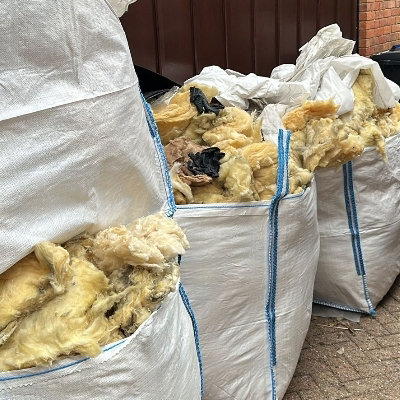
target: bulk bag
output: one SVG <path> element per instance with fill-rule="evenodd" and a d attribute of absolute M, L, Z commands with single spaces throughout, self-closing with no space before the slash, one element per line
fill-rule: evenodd
<path fill-rule="evenodd" d="M 2 186 L 0 205 L 0 273 L 31 252 L 34 245 L 45 240 L 61 243 L 85 230 L 95 232 L 107 227 L 127 223 L 136 218 L 165 209 L 168 214 L 175 204 L 168 186 L 169 178 L 164 163 L 162 147 L 155 131 L 150 131 L 143 103 L 125 35 L 119 21 L 105 0 L 86 1 L 82 0 L 19 2 L 5 0 L 0 3 L 0 52 L 2 56 L 0 62 L 0 156 L 1 160 L 0 179 Z"/>
<path fill-rule="evenodd" d="M 316 190 L 314 182 L 300 195 L 288 195 L 288 166 L 290 133 L 281 131 L 279 141 L 278 187 L 276 196 L 269 202 L 192 205 L 177 206 L 175 217 L 180 226 L 185 230 L 191 246 L 181 260 L 181 278 L 190 299 L 198 322 L 204 369 L 204 399 L 216 400 L 223 399 L 282 399 L 294 372 L 310 322 L 313 286 L 319 252 L 319 240 L 316 209 Z"/>
<path fill-rule="evenodd" d="M 33 246 L 42 241 L 61 243 L 84 231 L 94 233 L 102 229 L 128 223 L 137 218 L 160 211 L 172 217 L 175 205 L 165 159 L 150 108 L 141 95 L 124 32 L 118 19 L 106 0 L 61 0 L 19 3 L 7 0 L 0 3 L 1 58 L 0 63 L 0 145 L 2 191 L 0 205 L 0 274 L 32 251 Z M 175 292 L 170 294 L 159 309 L 149 317 L 132 336 L 105 347 L 98 357 L 90 359 L 77 356 L 60 359 L 50 367 L 37 367 L 16 371 L 0 373 L 0 397 L 8 399 L 150 399 L 201 399 L 201 362 L 194 316 L 182 286 L 177 287 Z"/>
<path fill-rule="evenodd" d="M 94 358 L 70 357 L 56 362 L 49 368 L 36 367 L 23 370 L 0 373 L 0 398 L 11 400 L 48 399 L 72 399 L 76 400 L 99 399 L 154 400 L 201 399 L 201 385 L 199 365 L 194 336 L 190 309 L 182 286 L 178 284 L 176 292 L 170 294 L 160 308 L 147 319 L 132 336 L 105 347 L 102 353 Z"/>
<path fill-rule="evenodd" d="M 382 156 L 373 148 L 367 148 L 361 156 L 346 164 L 337 172 L 331 168 L 316 170 L 318 209 L 318 221 L 320 233 L 321 248 L 315 284 L 314 301 L 318 303 L 352 311 L 361 311 L 375 315 L 375 307 L 389 290 L 400 271 L 400 161 L 399 153 L 400 145 L 400 134 L 386 139 L 387 164 L 382 160 Z"/>

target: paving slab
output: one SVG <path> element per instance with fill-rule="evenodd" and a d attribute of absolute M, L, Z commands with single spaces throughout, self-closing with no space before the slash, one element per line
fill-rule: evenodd
<path fill-rule="evenodd" d="M 360 322 L 353 322 L 338 318 L 312 317 L 310 328 L 292 381 L 283 400 L 383 400 L 388 399 L 393 400 L 400 399 L 400 319 L 400 275 L 389 292 L 378 306 L 376 317 L 362 315 Z"/>

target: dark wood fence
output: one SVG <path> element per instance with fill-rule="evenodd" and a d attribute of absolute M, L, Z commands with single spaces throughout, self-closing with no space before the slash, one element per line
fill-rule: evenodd
<path fill-rule="evenodd" d="M 159 73 L 179 83 L 201 71 L 204 66 L 216 65 L 246 73 L 254 72 L 267 77 L 275 66 L 285 63 L 294 63 L 298 55 L 298 49 L 315 35 L 320 28 L 336 22 L 341 27 L 344 37 L 357 40 L 357 29 L 358 19 L 357 0 L 138 0 L 121 19 L 130 47 L 134 63 Z"/>

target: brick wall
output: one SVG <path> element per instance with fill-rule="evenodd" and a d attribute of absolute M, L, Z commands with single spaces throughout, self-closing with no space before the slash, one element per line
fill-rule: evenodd
<path fill-rule="evenodd" d="M 400 0 L 360 0 L 359 31 L 359 53 L 364 56 L 369 56 L 384 51 L 388 50 L 395 44 L 400 44 Z"/>

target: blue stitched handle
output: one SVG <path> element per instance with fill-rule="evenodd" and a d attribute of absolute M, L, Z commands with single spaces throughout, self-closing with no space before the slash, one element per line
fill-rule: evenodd
<path fill-rule="evenodd" d="M 289 165 L 290 147 L 291 131 L 280 130 L 278 138 L 278 161 L 277 184 L 277 192 L 271 202 L 268 225 L 268 289 L 266 301 L 265 311 L 268 327 L 268 333 L 270 344 L 270 363 L 272 386 L 275 387 L 274 380 L 274 367 L 276 364 L 276 348 L 275 307 L 277 280 L 278 264 L 278 217 L 280 200 L 286 196 L 289 192 Z M 276 393 L 273 389 L 273 398 L 276 398 Z"/>

